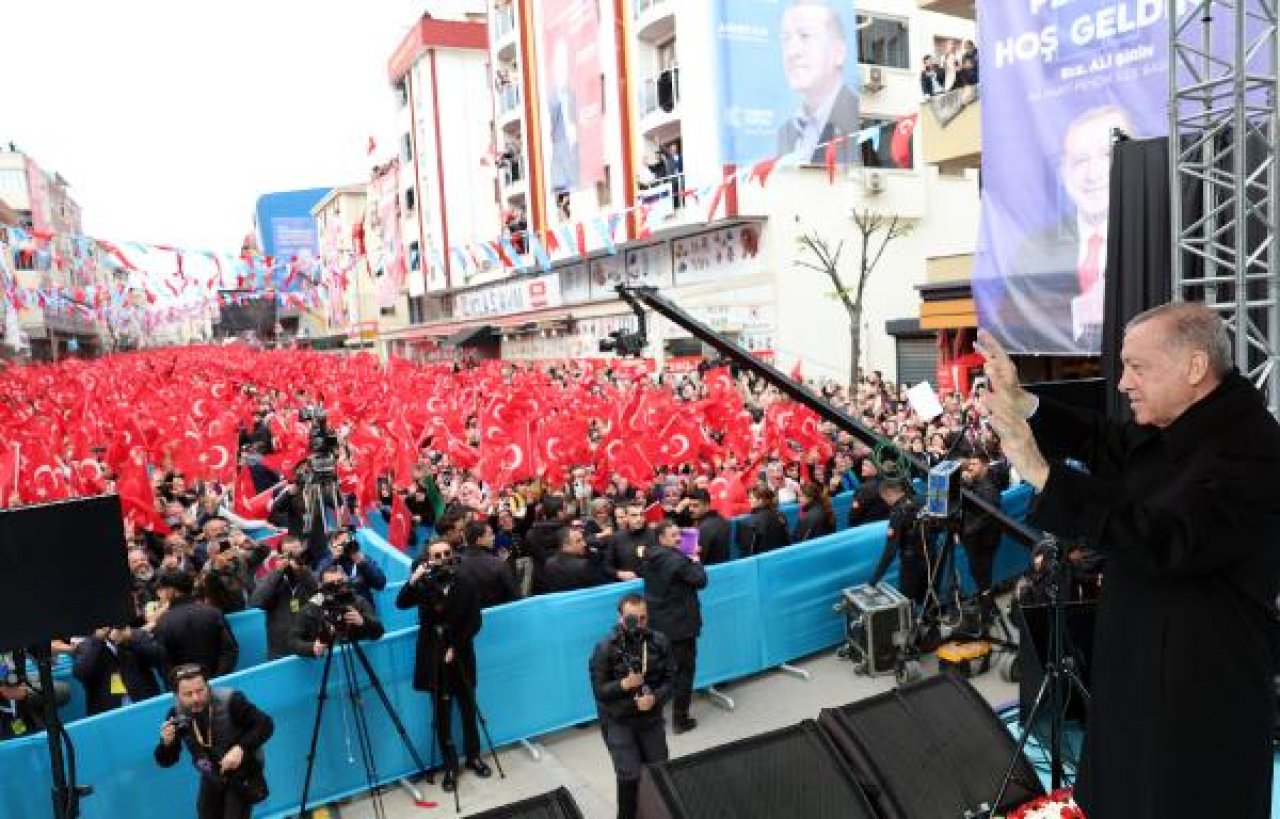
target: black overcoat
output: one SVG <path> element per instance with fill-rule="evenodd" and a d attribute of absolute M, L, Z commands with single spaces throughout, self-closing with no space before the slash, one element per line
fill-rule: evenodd
<path fill-rule="evenodd" d="M 1260 394 L 1236 373 L 1163 430 L 1134 424 L 1117 426 L 1044 399 L 1032 418 L 1032 429 L 1047 454 L 1084 453 L 1092 476 L 1054 462 L 1033 519 L 1049 531 L 1087 537 L 1109 556 L 1097 618 L 1090 713 L 1077 797 L 1090 819 L 1203 819 L 1209 817 L 1260 819 L 1270 816 L 1277 629 L 1275 603 L 1280 575 L 1280 430 Z"/>
<path fill-rule="evenodd" d="M 466 679 L 473 687 L 476 683 L 476 658 L 473 641 L 482 627 L 482 612 L 475 591 L 464 578 L 455 576 L 452 582 L 443 587 L 424 580 L 416 584 L 406 583 L 398 593 L 395 603 L 398 609 L 417 608 L 419 617 L 413 685 L 416 690 L 435 693 L 446 653 L 449 648 L 455 649 L 455 662 L 460 664 Z M 411 574 L 425 559 L 421 557 L 412 563 Z"/>

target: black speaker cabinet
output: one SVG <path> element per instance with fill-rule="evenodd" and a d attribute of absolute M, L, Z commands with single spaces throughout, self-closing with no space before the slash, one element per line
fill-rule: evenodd
<path fill-rule="evenodd" d="M 86 634 L 102 626 L 126 624 L 134 616 L 120 501 L 114 494 L 39 505 L 0 510 L 0 596 L 4 613 L 0 620 L 0 651 L 49 643 L 51 638 Z"/>
<path fill-rule="evenodd" d="M 872 819 L 876 815 L 838 752 L 812 719 L 797 725 L 748 738 L 645 768 L 640 785 L 638 817 L 645 819 L 773 819 L 780 817 L 804 817 L 808 819 Z"/>
<path fill-rule="evenodd" d="M 469 815 L 474 819 L 582 819 L 582 814 L 572 796 L 566 788 L 560 787 L 553 791 L 483 812 Z"/>
<path fill-rule="evenodd" d="M 838 708 L 823 710 L 818 721 L 849 764 L 881 819 L 957 819 L 995 797 L 1004 773 L 1017 750 L 1013 737 L 978 693 L 966 681 L 950 674 L 941 674 L 901 688 Z M 1024 756 L 1018 753 L 1013 782 L 999 808 L 1002 812 L 1044 793 L 1036 772 Z"/>

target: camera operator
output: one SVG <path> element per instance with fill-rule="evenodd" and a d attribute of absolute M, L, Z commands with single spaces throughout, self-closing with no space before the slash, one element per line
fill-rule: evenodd
<path fill-rule="evenodd" d="M 75 646 L 72 673 L 84 688 L 88 716 L 93 715 L 156 696 L 161 692 L 157 674 L 162 674 L 165 657 L 163 650 L 147 630 L 124 627 L 101 627 Z"/>
<path fill-rule="evenodd" d="M 194 581 L 191 575 L 179 571 L 165 570 L 158 579 L 158 593 L 161 599 L 161 610 L 152 632 L 157 641 L 165 651 L 167 662 L 172 666 L 191 664 L 200 665 L 210 677 L 220 676 L 233 670 L 239 658 L 239 647 L 224 615 L 215 608 L 193 597 Z"/>
<path fill-rule="evenodd" d="M 332 564 L 321 573 L 319 590 L 302 609 L 295 621 L 292 639 L 295 654 L 304 657 L 320 657 L 341 638 L 351 640 L 377 640 L 384 634 L 384 628 L 370 604 L 355 593 L 349 584 L 345 571 L 338 564 Z"/>
<path fill-rule="evenodd" d="M 458 759 L 451 728 L 453 701 L 457 699 L 462 721 L 466 767 L 483 779 L 491 775 L 490 769 L 481 758 L 475 699 L 476 677 L 476 660 L 473 641 L 482 624 L 482 612 L 474 590 L 456 574 L 453 550 L 448 541 L 436 540 L 429 545 L 426 554 L 414 561 L 410 580 L 401 589 L 395 602 L 398 609 L 417 608 L 419 620 L 414 673 L 414 689 L 432 694 L 434 713 L 434 724 L 446 771 L 441 786 L 448 792 L 455 788 L 458 769 Z"/>
<path fill-rule="evenodd" d="M 250 599 L 250 605 L 266 611 L 268 655 L 269 659 L 276 659 L 294 654 L 293 635 L 295 625 L 303 607 L 319 588 L 314 575 L 306 565 L 305 552 L 300 540 L 293 536 L 286 536 L 281 543 L 280 549 L 283 565 L 269 573 L 256 587 Z"/>
<path fill-rule="evenodd" d="M 702 623 L 698 590 L 706 587 L 708 579 L 696 549 L 689 556 L 680 551 L 681 529 L 672 521 L 664 521 L 655 528 L 657 546 L 645 559 L 641 572 L 644 578 L 644 593 L 652 627 L 666 636 L 670 642 L 671 660 L 674 669 L 672 722 L 675 733 L 682 734 L 697 727 L 697 721 L 689 715 L 696 664 L 696 643 Z"/>
<path fill-rule="evenodd" d="M 210 689 L 203 668 L 196 665 L 183 665 L 174 669 L 173 676 L 176 703 L 167 713 L 154 754 L 155 762 L 166 769 L 177 763 L 181 750 L 180 742 L 185 745 L 200 776 L 200 785 L 196 807 L 198 819 L 250 819 L 253 805 L 265 800 L 268 794 L 261 748 L 273 734 L 274 724 L 271 718 L 256 707 L 240 692 L 229 689 Z"/>
<path fill-rule="evenodd" d="M 41 692 L 27 680 L 25 654 L 18 652 L 0 654 L 0 741 L 29 735 L 44 729 L 43 714 L 44 701 Z"/>
<path fill-rule="evenodd" d="M 970 572 L 979 596 L 982 615 L 985 620 L 995 613 L 995 603 L 991 593 L 994 561 L 1001 537 L 1001 530 L 998 522 L 989 514 L 973 504 L 965 504 L 959 540 L 967 555 Z M 988 463 L 980 457 L 970 456 L 964 460 L 961 476 L 965 486 L 993 507 L 1000 508 L 1000 491 L 988 475 Z"/>
<path fill-rule="evenodd" d="M 602 567 L 599 551 L 590 550 L 582 529 L 575 525 L 564 527 L 560 532 L 560 549 L 548 559 L 543 569 L 543 591 L 547 593 L 568 591 L 601 585 L 612 580 Z"/>
<path fill-rule="evenodd" d="M 884 549 L 870 582 L 874 586 L 881 581 L 896 556 L 900 561 L 899 586 L 903 594 L 919 605 L 923 604 L 927 590 L 928 576 L 925 547 L 918 524 L 920 508 L 913 495 L 910 480 L 900 477 L 882 478 L 878 482 L 881 498 L 889 510 L 889 520 Z"/>
<path fill-rule="evenodd" d="M 371 608 L 377 608 L 372 594 L 385 588 L 387 584 L 386 576 L 382 569 L 364 553 L 352 529 L 344 527 L 329 533 L 329 554 L 323 558 L 316 567 L 317 574 L 322 574 L 332 565 L 337 565 L 343 570 L 354 592 L 367 602 Z"/>
<path fill-rule="evenodd" d="M 517 600 L 518 594 L 511 565 L 493 552 L 495 537 L 492 527 L 486 522 L 473 520 L 467 523 L 464 530 L 466 547 L 462 550 L 458 573 L 476 592 L 481 608 L 487 608 Z"/>
<path fill-rule="evenodd" d="M 654 534 L 648 527 L 648 522 L 645 516 L 646 505 L 643 498 L 636 497 L 628 501 L 626 507 L 626 527 L 614 534 L 604 555 L 604 569 L 609 576 L 619 581 L 623 581 L 636 579 L 643 559 L 654 547 Z"/>
<path fill-rule="evenodd" d="M 647 604 L 641 595 L 630 593 L 619 598 L 617 624 L 607 637 L 596 645 L 588 665 L 603 737 L 615 770 L 619 819 L 630 819 L 636 815 L 639 779 L 643 765 L 665 761 L 668 757 L 663 710 L 672 693 L 674 673 L 669 644 L 664 634 L 648 628 Z"/>

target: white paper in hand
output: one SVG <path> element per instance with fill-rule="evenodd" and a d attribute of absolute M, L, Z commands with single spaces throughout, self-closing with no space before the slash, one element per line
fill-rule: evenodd
<path fill-rule="evenodd" d="M 920 418 L 926 421 L 930 421 L 943 414 L 943 408 L 932 386 L 927 382 L 921 382 L 908 390 L 907 397 L 910 406 Z"/>

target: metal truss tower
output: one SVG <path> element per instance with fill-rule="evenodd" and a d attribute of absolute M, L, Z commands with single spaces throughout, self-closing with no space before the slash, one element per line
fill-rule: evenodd
<path fill-rule="evenodd" d="M 1277 163 L 1277 89 L 1280 28 L 1277 24 L 1277 0 L 1168 0 L 1170 19 L 1169 120 L 1173 233 L 1173 294 L 1176 299 L 1201 300 L 1218 310 L 1234 333 L 1236 364 L 1242 372 L 1267 393 L 1272 413 L 1280 415 L 1280 253 L 1277 248 L 1277 219 L 1280 215 L 1280 167 Z"/>

